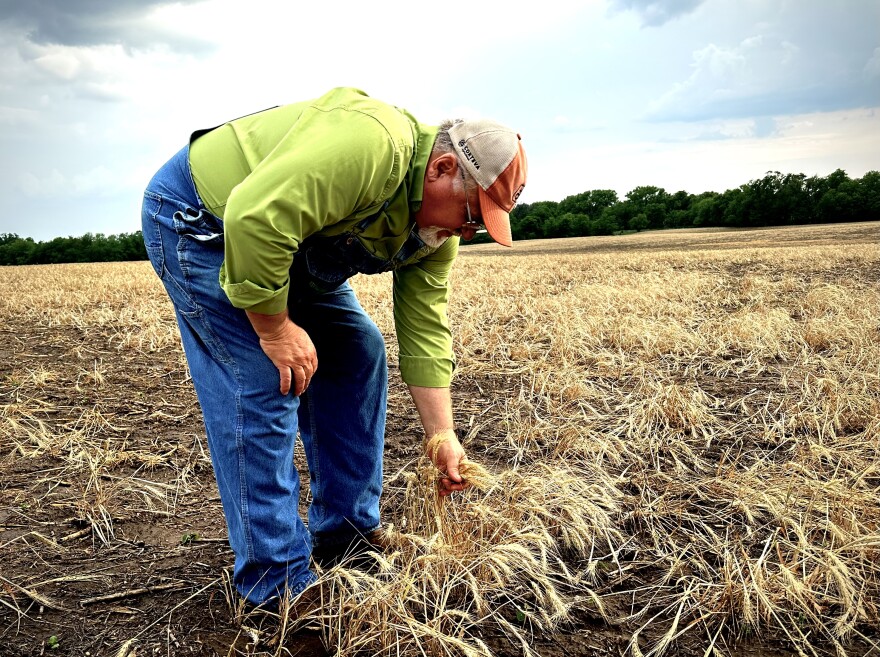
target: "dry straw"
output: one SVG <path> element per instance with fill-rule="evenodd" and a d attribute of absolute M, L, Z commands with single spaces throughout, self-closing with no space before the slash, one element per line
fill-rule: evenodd
<path fill-rule="evenodd" d="M 696 231 L 518 244 L 510 253 L 490 246 L 465 249 L 456 267 L 450 311 L 458 357 L 455 410 L 461 438 L 472 459 L 462 473 L 474 485 L 445 499 L 437 493 L 438 472 L 425 456 L 387 475 L 384 511 L 388 549 L 365 568 L 342 565 L 320 573 L 319 604 L 306 608 L 296 602 L 270 631 L 245 616 L 241 631 L 253 639 L 240 653 L 283 655 L 296 651 L 298 630 L 315 626 L 337 655 L 488 655 L 509 638 L 505 653 L 536 654 L 535 636 L 560 630 L 581 632 L 584 617 L 612 627 L 606 637 L 627 636 L 622 648 L 632 655 L 733 655 L 741 644 L 767 642 L 798 655 L 856 657 L 878 650 L 880 615 L 880 351 L 877 225 L 860 225 L 738 232 Z M 10 499 L 36 520 L 6 548 L 7 563 L 26 551 L 51 564 L 70 545 L 45 534 L 38 521 L 44 505 L 58 505 L 112 546 L 117 525 L 136 511 L 173 520 L 179 499 L 203 499 L 212 485 L 201 442 L 175 427 L 199 422 L 169 307 L 149 266 L 143 264 L 5 269 L 10 291 L 0 303 L 15 364 L 4 372 L 0 416 L 3 465 L 10 471 L 42 475 L 6 477 Z M 388 277 L 355 278 L 359 299 L 389 339 L 394 334 Z M 19 582 L 0 588 L 2 609 L 24 619 L 26 598 L 54 601 L 62 592 L 49 581 Z M 411 406 L 404 385 L 394 376 L 388 404 L 395 414 Z M 53 402 L 60 389 L 77 389 L 90 403 L 77 408 Z M 137 386 L 123 385 L 122 372 L 139 371 Z M 405 458 L 414 458 L 420 447 L 415 439 Z"/>
<path fill-rule="evenodd" d="M 620 538 L 611 526 L 611 514 L 616 511 L 605 489 L 565 467 L 539 464 L 530 469 L 508 470 L 495 475 L 473 462 L 466 463 L 461 473 L 473 486 L 454 500 L 438 495 L 438 472 L 429 459 L 423 457 L 414 470 L 401 473 L 390 484 L 402 484 L 404 504 L 399 527 L 388 527 L 384 533 L 388 549 L 376 558 L 371 573 L 339 567 L 323 573 L 321 585 L 329 604 L 299 619 L 301 625 L 321 621 L 328 644 L 334 646 L 338 655 L 456 654 L 490 655 L 489 647 L 480 639 L 480 630 L 489 624 L 499 628 L 528 655 L 532 631 L 551 631 L 568 620 L 574 599 L 588 598 L 598 613 L 604 612 L 600 597 L 590 587 L 592 574 L 585 564 L 611 558 Z"/>

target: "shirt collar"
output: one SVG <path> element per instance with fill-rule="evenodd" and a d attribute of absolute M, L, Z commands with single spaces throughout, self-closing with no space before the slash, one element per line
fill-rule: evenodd
<path fill-rule="evenodd" d="M 422 125 L 410 117 L 413 122 L 416 141 L 415 151 L 411 160 L 407 176 L 410 181 L 410 191 L 408 198 L 410 210 L 414 212 L 420 208 L 423 197 L 424 181 L 428 163 L 439 129 L 438 127 Z"/>

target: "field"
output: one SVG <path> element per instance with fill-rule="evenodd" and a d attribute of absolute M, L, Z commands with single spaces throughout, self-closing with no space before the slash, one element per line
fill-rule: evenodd
<path fill-rule="evenodd" d="M 727 231 L 710 229 L 518 243 L 513 251 L 490 245 L 464 248 L 454 273 L 451 313 L 458 363 L 453 393 L 460 434 L 473 462 L 473 488 L 442 503 L 436 496 L 417 417 L 394 366 L 391 371 L 384 513 L 391 548 L 368 572 L 344 567 L 321 573 L 322 608 L 298 617 L 276 618 L 245 614 L 227 583 L 232 561 L 200 419 L 169 303 L 148 262 L 0 268 L 0 649 L 4 655 L 313 655 L 316 634 L 338 655 L 701 656 L 880 656 L 880 223 Z M 361 302 L 387 336 L 391 364 L 396 361 L 388 277 L 354 278 Z"/>

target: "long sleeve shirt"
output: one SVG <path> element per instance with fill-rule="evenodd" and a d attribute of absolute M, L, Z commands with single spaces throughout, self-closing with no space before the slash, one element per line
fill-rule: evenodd
<path fill-rule="evenodd" d="M 316 100 L 278 107 L 231 121 L 192 140 L 189 161 L 196 189 L 209 211 L 224 219 L 225 257 L 219 280 L 232 305 L 258 313 L 275 314 L 287 308 L 291 266 L 300 244 L 312 234 L 336 235 L 350 230 L 357 222 L 386 208 L 358 237 L 366 249 L 379 258 L 390 259 L 397 253 L 413 226 L 412 215 L 421 205 L 425 171 L 438 128 L 421 124 L 406 111 L 370 98 L 357 89 L 336 88 Z M 394 315 L 403 380 L 412 386 L 448 387 L 455 366 L 447 314 L 450 270 L 458 249 L 458 238 L 453 237 L 438 249 L 420 250 L 393 272 Z"/>

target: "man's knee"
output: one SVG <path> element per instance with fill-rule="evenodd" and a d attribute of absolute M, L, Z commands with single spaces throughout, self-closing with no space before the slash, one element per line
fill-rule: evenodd
<path fill-rule="evenodd" d="M 318 358 L 318 375 L 325 377 L 349 377 L 355 373 L 368 376 L 385 373 L 387 367 L 386 362 L 385 339 L 381 332 L 372 320 L 365 314 L 361 316 L 350 316 L 343 322 L 335 322 L 315 327 L 309 332 L 316 346 Z"/>
<path fill-rule="evenodd" d="M 362 350 L 376 360 L 384 364 L 386 356 L 385 345 L 385 338 L 374 322 L 369 317 L 364 316 L 358 331 L 358 340 Z"/>

